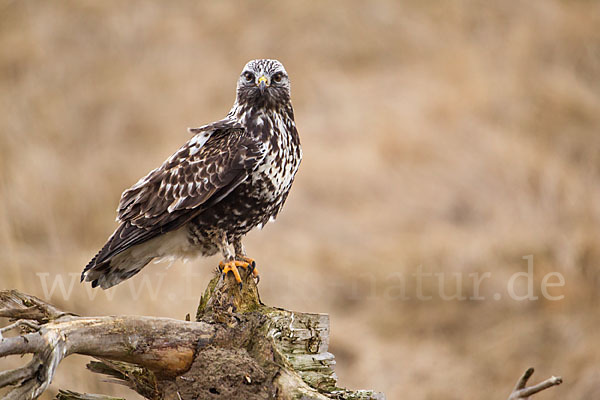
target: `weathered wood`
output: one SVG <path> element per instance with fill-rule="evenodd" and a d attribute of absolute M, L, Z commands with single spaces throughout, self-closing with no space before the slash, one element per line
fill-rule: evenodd
<path fill-rule="evenodd" d="M 71 354 L 89 355 L 100 360 L 87 364 L 90 371 L 108 375 L 115 381 L 122 382 L 149 399 L 170 399 L 181 400 L 211 397 L 218 393 L 224 398 L 267 399 L 381 399 L 383 395 L 366 392 L 350 392 L 336 387 L 336 377 L 332 368 L 335 363 L 333 355 L 328 352 L 329 334 L 329 320 L 326 315 L 292 312 L 262 304 L 253 276 L 247 276 L 241 290 L 233 279 L 216 276 L 209 284 L 200 302 L 195 322 L 158 318 L 129 316 L 83 317 L 65 312 L 34 297 L 14 291 L 0 291 L 0 315 L 26 322 L 12 325 L 7 329 L 21 329 L 23 335 L 0 340 L 0 357 L 11 354 L 34 353 L 34 359 L 26 367 L 0 374 L 0 387 L 15 385 L 7 398 L 38 397 L 52 380 L 56 368 L 62 359 Z M 105 397 L 61 390 L 58 399 L 101 399 Z"/>
<path fill-rule="evenodd" d="M 94 394 L 81 394 L 76 392 L 64 390 L 60 390 L 56 397 L 57 400 L 125 400 L 127 399 Z"/>
<path fill-rule="evenodd" d="M 329 351 L 329 320 L 328 315 L 294 312 L 262 304 L 256 285 L 251 276 L 247 276 L 242 288 L 232 279 L 218 276 L 211 280 L 202 297 L 193 322 L 162 318 L 128 316 L 82 317 L 62 311 L 32 296 L 14 291 L 0 291 L 0 314 L 18 320 L 0 331 L 20 330 L 20 336 L 0 338 L 0 357 L 12 354 L 34 353 L 32 361 L 22 368 L 0 373 L 0 387 L 14 386 L 3 399 L 36 399 L 49 385 L 61 360 L 71 354 L 88 355 L 99 359 L 88 364 L 89 371 L 106 375 L 114 382 L 125 384 L 148 399 L 179 400 L 214 398 L 233 399 L 328 400 L 351 400 L 385 399 L 383 394 L 369 391 L 351 391 L 337 387 L 334 356 Z M 560 378 L 552 378 L 529 388 L 524 387 L 534 370 L 528 370 L 517 384 L 509 399 L 524 398 L 561 382 Z M 61 391 L 56 398 L 62 400 L 117 400 L 107 396 Z"/>
<path fill-rule="evenodd" d="M 2 290 L 0 293 L 0 317 L 4 317 L 12 319 L 27 319 L 45 323 L 68 315 L 77 315 L 75 314 L 66 312 L 59 309 L 52 305 L 41 300 L 36 297 L 21 293 L 15 290 Z"/>
<path fill-rule="evenodd" d="M 324 314 L 317 314 L 293 312 L 265 305 L 261 302 L 255 282 L 248 275 L 241 291 L 233 279 L 222 279 L 217 275 L 209 284 L 200 302 L 196 316 L 197 321 L 225 324 L 236 331 L 235 338 L 220 343 L 220 351 L 226 351 L 234 342 L 233 353 L 243 350 L 261 371 L 257 384 L 268 382 L 262 389 L 253 393 L 247 388 L 258 378 L 249 375 L 234 382 L 235 391 L 231 391 L 232 387 L 221 382 L 214 383 L 213 390 L 222 393 L 236 393 L 240 398 L 323 399 L 383 399 L 384 395 L 366 391 L 353 392 L 336 387 L 337 378 L 332 367 L 335 363 L 333 355 L 328 352 L 329 338 L 329 317 Z M 193 366 L 184 377 L 198 381 L 206 370 L 204 365 L 197 372 Z M 218 370 L 227 368 L 227 362 L 220 366 L 218 360 L 209 367 Z M 171 390 L 182 395 L 179 387 Z M 236 382 L 247 386 L 239 388 Z M 226 353 L 220 353 L 221 357 L 227 358 Z"/>

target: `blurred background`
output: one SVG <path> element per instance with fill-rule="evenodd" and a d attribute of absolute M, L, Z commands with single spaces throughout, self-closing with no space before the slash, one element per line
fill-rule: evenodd
<path fill-rule="evenodd" d="M 536 367 L 535 381 L 562 374 L 566 383 L 539 396 L 544 399 L 587 399 L 600 397 L 599 295 L 600 277 L 600 2 L 591 1 L 331 1 L 327 2 L 57 1 L 1 0 L 0 13 L 0 286 L 32 293 L 70 311 L 85 315 L 138 314 L 179 318 L 192 313 L 219 260 L 217 256 L 184 263 L 150 265 L 134 278 L 104 293 L 78 283 L 78 274 L 115 228 L 115 211 L 121 192 L 159 164 L 191 137 L 185 129 L 223 118 L 233 103 L 237 78 L 248 59 L 277 58 L 283 62 L 292 80 L 292 97 L 305 157 L 288 201 L 277 222 L 249 235 L 245 243 L 250 255 L 258 260 L 262 300 L 270 305 L 331 315 L 331 345 L 341 386 L 384 391 L 389 399 L 506 398 L 518 376 L 529 366 Z M 86 358 L 74 356 L 64 362 L 44 399 L 51 399 L 59 388 L 140 398 L 131 392 L 106 383 L 83 368 Z M 531 259 L 530 283 L 537 300 L 520 300 L 508 291 L 511 278 L 518 296 L 529 293 L 529 281 L 516 273 L 527 271 Z M 23 363 L 23 359 L 1 360 L 0 370 Z M 560 284 L 560 276 L 565 283 L 542 292 L 542 282 Z M 482 278 L 478 291 L 472 280 Z"/>

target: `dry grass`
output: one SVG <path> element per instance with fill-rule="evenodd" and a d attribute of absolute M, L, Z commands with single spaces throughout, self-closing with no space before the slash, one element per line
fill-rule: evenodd
<path fill-rule="evenodd" d="M 283 60 L 293 80 L 293 96 L 305 157 L 293 191 L 279 222 L 249 236 L 246 247 L 260 261 L 263 300 L 286 308 L 331 313 L 333 330 L 332 351 L 338 356 L 338 374 L 343 385 L 386 391 L 389 399 L 505 398 L 514 381 L 527 366 L 537 366 L 539 375 L 562 374 L 566 384 L 540 396 L 546 399 L 600 397 L 600 351 L 597 345 L 600 235 L 600 4 L 592 1 L 430 1 L 244 2 L 77 1 L 40 2 L 3 0 L 0 7 L 0 285 L 45 297 L 40 273 L 69 278 L 78 273 L 114 228 L 114 210 L 121 192 L 164 159 L 188 138 L 185 128 L 222 118 L 234 99 L 234 82 L 243 64 L 251 58 L 268 57 Z M 76 282 L 67 300 L 56 291 L 50 300 L 81 314 L 147 314 L 181 318 L 192 310 L 217 261 L 205 259 L 183 265 L 153 265 L 133 280 L 107 292 L 94 292 Z M 414 274 L 419 266 L 426 272 L 446 272 L 448 293 L 452 293 L 454 274 L 492 273 L 480 289 L 485 301 L 444 301 L 430 278 L 424 287 L 432 300 L 416 300 Z M 561 301 L 515 301 L 505 296 L 509 276 L 527 268 L 522 256 L 534 255 L 536 294 L 546 272 L 561 272 L 567 284 L 550 292 L 566 296 Z M 90 392 L 118 393 L 81 368 L 83 359 L 63 364 L 50 392 L 60 387 Z M 159 289 L 131 292 L 145 281 Z M 403 276 L 409 301 L 398 298 Z"/>

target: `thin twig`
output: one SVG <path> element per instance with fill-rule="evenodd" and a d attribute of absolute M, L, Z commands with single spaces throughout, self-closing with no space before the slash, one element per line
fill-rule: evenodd
<path fill-rule="evenodd" d="M 3 339 L 3 333 L 13 330 L 13 329 L 26 327 L 30 328 L 31 331 L 37 331 L 40 329 L 40 325 L 35 322 L 37 321 L 31 320 L 18 320 L 18 321 L 3 328 L 0 328 L 0 340 Z"/>
<path fill-rule="evenodd" d="M 513 392 L 515 392 L 521 389 L 525 388 L 527 382 L 533 374 L 534 372 L 534 368 L 530 367 L 525 372 L 519 379 L 516 384 L 513 390 Z"/>
<path fill-rule="evenodd" d="M 533 374 L 535 369 L 529 367 L 525 372 L 521 378 L 517 382 L 513 391 L 507 400 L 513 400 L 522 399 L 527 400 L 531 396 L 535 394 L 553 386 L 560 385 L 562 382 L 562 378 L 553 376 L 538 384 L 530 387 L 526 387 L 527 382 Z"/>

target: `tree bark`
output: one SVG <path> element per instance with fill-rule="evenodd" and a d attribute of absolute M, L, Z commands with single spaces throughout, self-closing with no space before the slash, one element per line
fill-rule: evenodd
<path fill-rule="evenodd" d="M 60 362 L 70 354 L 82 354 L 97 358 L 86 367 L 93 372 L 110 376 L 114 381 L 125 384 L 146 398 L 154 400 L 221 399 L 302 399 L 306 400 L 347 399 L 385 399 L 384 394 L 371 391 L 352 391 L 337 387 L 337 378 L 333 370 L 334 356 L 328 352 L 329 336 L 329 319 L 327 315 L 293 312 L 262 304 L 256 285 L 251 276 L 247 276 L 241 289 L 231 277 L 212 279 L 200 301 L 195 322 L 161 318 L 134 316 L 82 317 L 61 310 L 35 297 L 15 291 L 0 291 L 0 317 L 6 317 L 15 322 L 0 330 L 0 357 L 15 354 L 34 353 L 30 364 L 15 370 L 0 372 L 0 388 L 12 386 L 3 399 L 35 399 L 48 387 Z M 519 381 L 509 399 L 523 398 L 561 382 L 560 378 L 552 378 L 528 389 L 524 386 L 532 373 L 531 368 Z M 84 394 L 61 390 L 56 398 L 63 400 L 116 400 L 108 396 Z M 18 336 L 2 337 L 5 332 L 20 330 Z"/>

